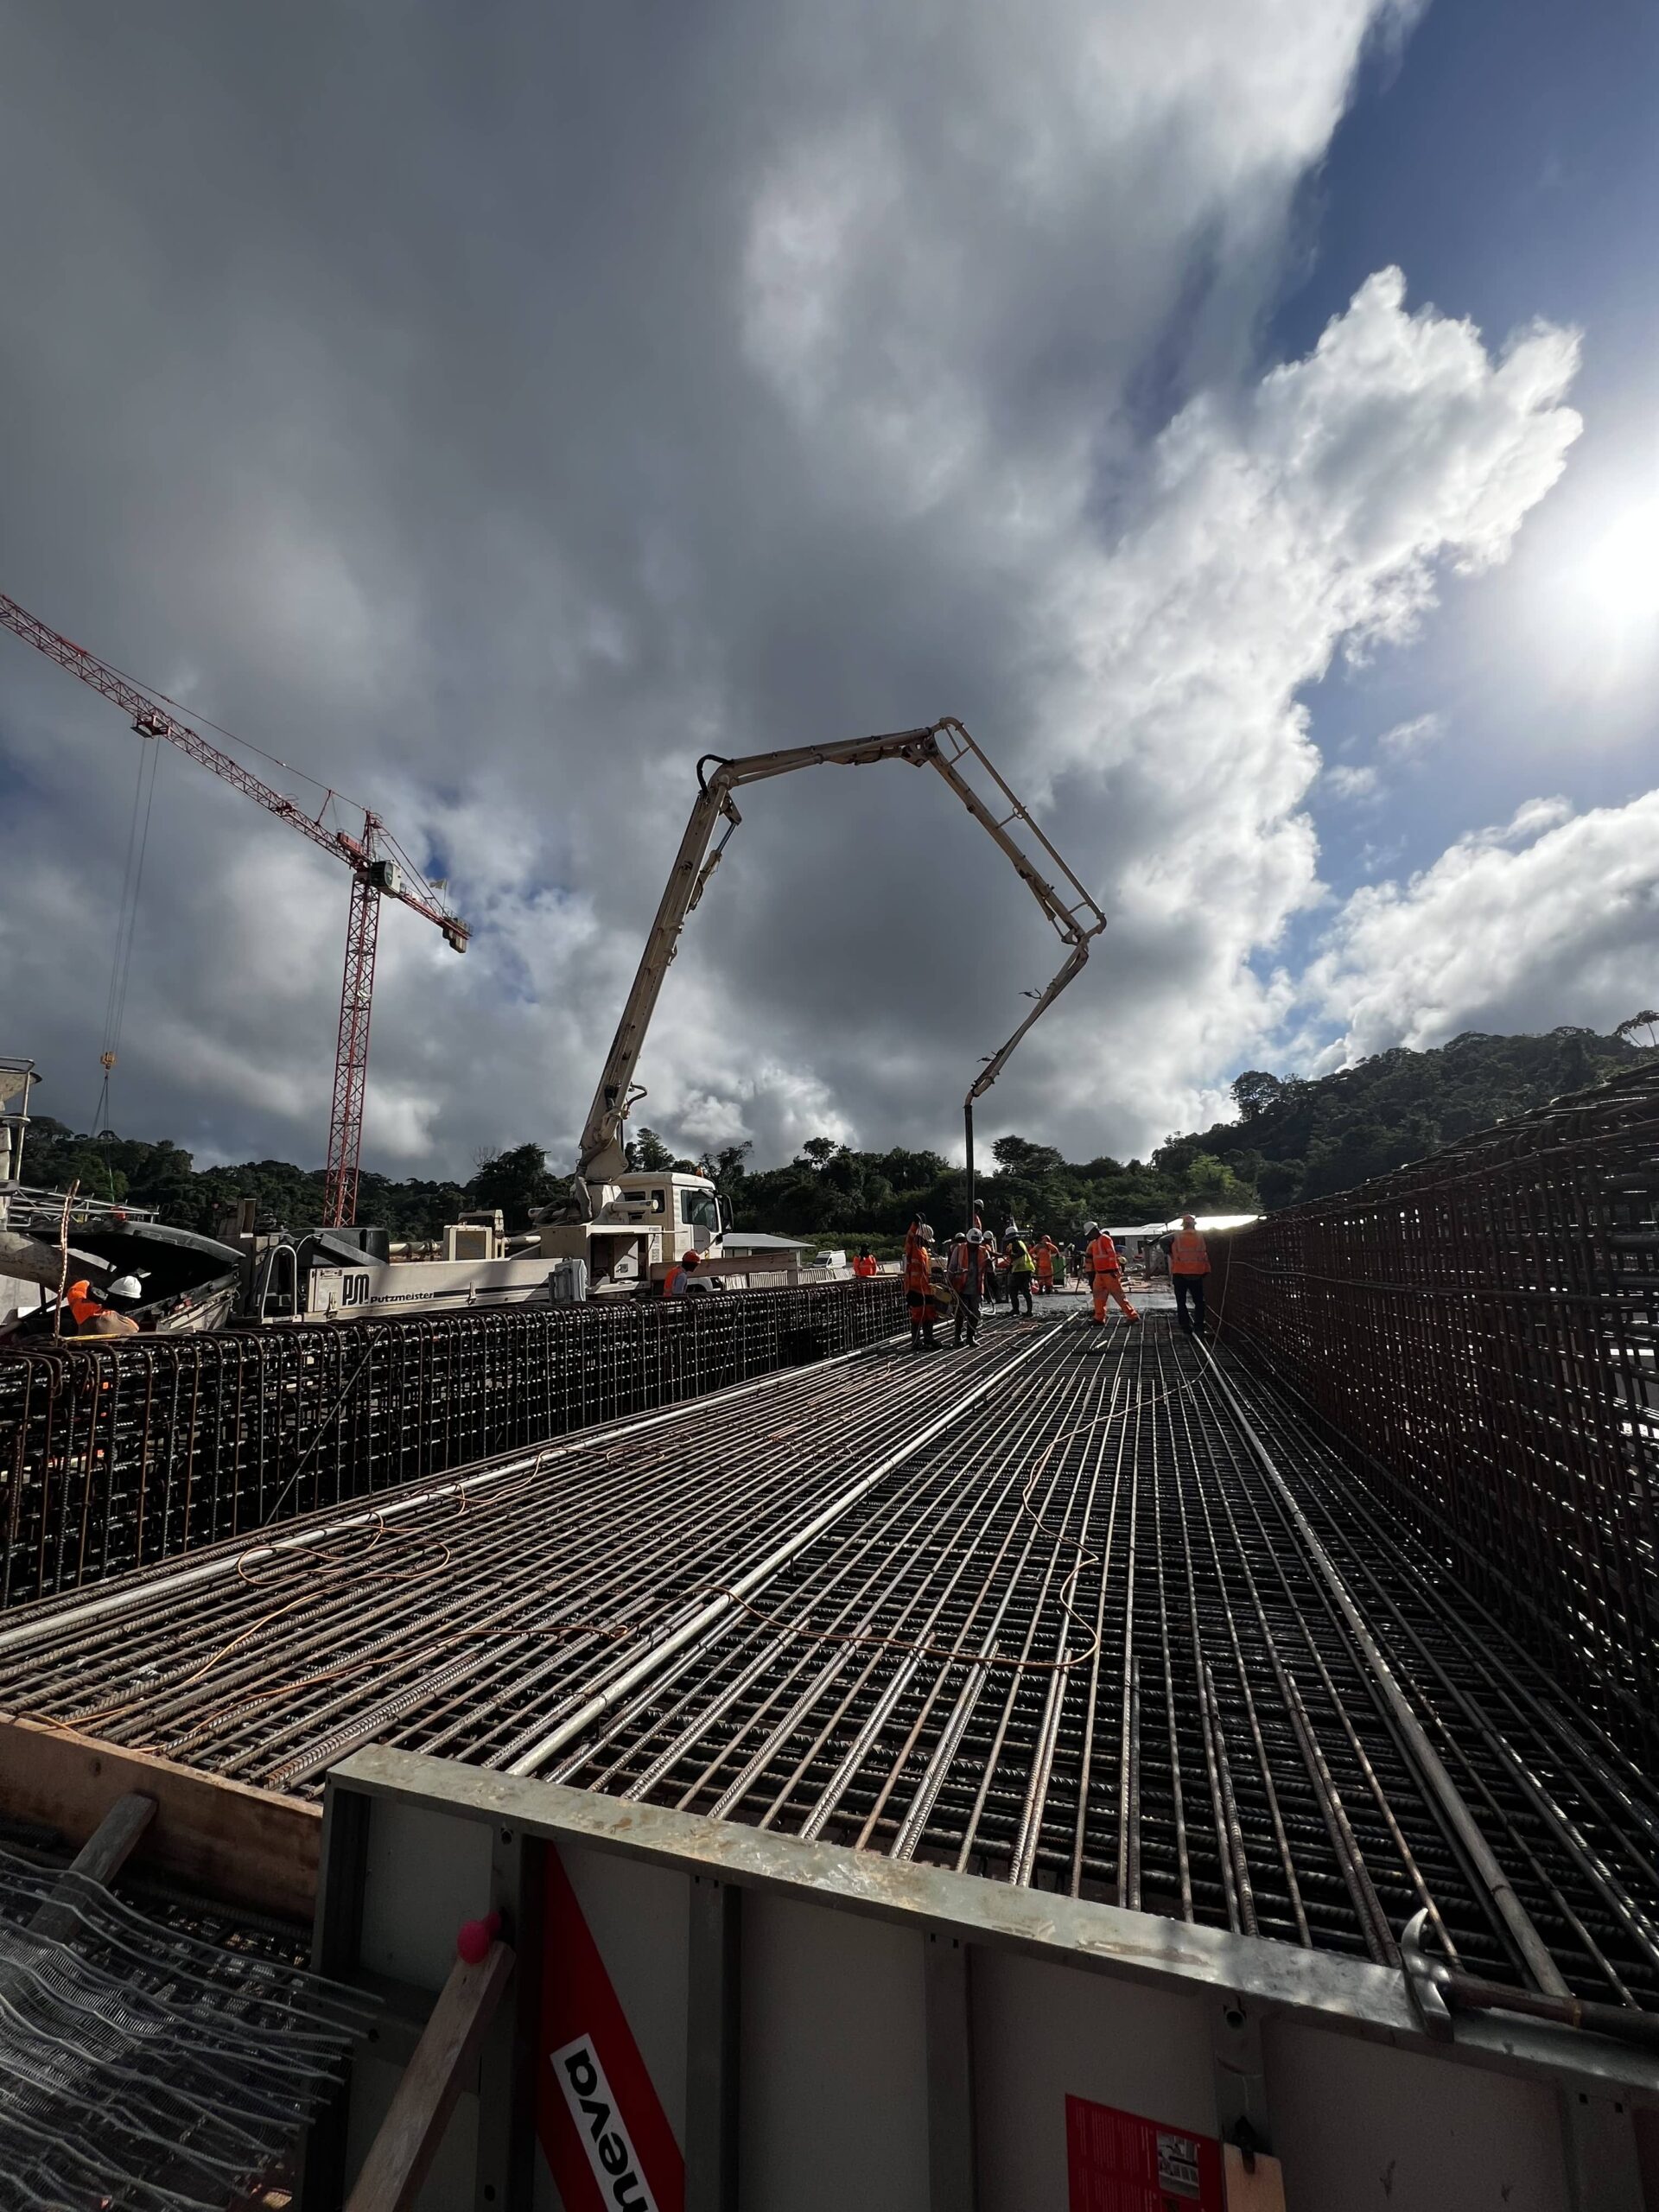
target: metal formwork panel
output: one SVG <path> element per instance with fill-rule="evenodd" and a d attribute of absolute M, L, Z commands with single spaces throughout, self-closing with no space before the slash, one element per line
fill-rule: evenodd
<path fill-rule="evenodd" d="M 330 1944 L 359 1925 L 375 1931 L 359 1961 L 433 1992 L 443 1976 L 440 1938 L 492 1906 L 518 1961 L 516 2091 L 508 2094 L 488 2057 L 459 2121 L 449 2171 L 422 2199 L 422 2211 L 556 2212 L 607 2202 L 684 2204 L 688 2212 L 1027 2212 L 1029 2206 L 1179 2203 L 1210 2212 L 1240 2204 L 1351 2212 L 1383 2202 L 1402 2212 L 1488 2204 L 1536 2212 L 1639 2212 L 1638 2133 L 1659 2112 L 1659 2056 L 1555 2024 L 1463 2018 L 1440 2040 L 1415 2018 L 1401 1973 L 1223 1932 L 1179 1928 L 1154 1941 L 1143 1915 L 1032 1892 L 456 1765 L 374 1750 L 351 1759 L 330 1781 L 329 1816 L 352 1808 L 366 1821 L 366 1846 L 353 1863 L 332 1866 L 319 1906 L 320 1939 L 336 1972 L 353 1967 Z M 1589 2115 L 1618 2187 L 1587 2196 L 1574 2183 Z M 318 2180 L 305 2212 L 327 2212 L 351 2183 L 351 2153 Z M 496 1839 L 491 1859 L 433 1846 L 442 1825 Z M 727 1936 L 716 1951 L 702 1936 L 714 1907 Z M 364 2083 L 365 2102 L 379 2110 L 387 2084 Z"/>

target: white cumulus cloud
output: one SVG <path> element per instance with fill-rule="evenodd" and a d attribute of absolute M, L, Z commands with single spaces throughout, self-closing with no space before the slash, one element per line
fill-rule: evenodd
<path fill-rule="evenodd" d="M 1399 270 L 1370 278 L 1306 359 L 1281 365 L 1243 392 L 1202 394 L 1174 419 L 1154 446 L 1110 550 L 1071 551 L 1046 729 L 1053 754 L 1074 763 L 1066 793 L 1095 787 L 1133 831 L 1107 899 L 1137 951 L 1115 1019 L 1135 1086 L 1193 1116 L 1203 1082 L 1253 1051 L 1295 995 L 1291 978 L 1262 964 L 1292 913 L 1319 895 L 1317 842 L 1303 804 L 1320 767 L 1300 697 L 1342 649 L 1359 652 L 1404 637 L 1433 602 L 1440 565 L 1471 570 L 1503 559 L 1527 512 L 1556 480 L 1580 423 L 1564 401 L 1579 358 L 1573 333 L 1535 328 L 1494 353 L 1471 323 L 1408 305 Z M 1380 780 L 1370 767 L 1337 767 L 1325 779 L 1338 798 L 1363 798 Z"/>
<path fill-rule="evenodd" d="M 1306 980 L 1311 999 L 1344 1032 L 1337 1057 L 1347 1061 L 1397 1044 L 1420 1048 L 1438 1044 L 1468 1027 L 1504 1032 L 1581 1024 L 1606 1031 L 1653 996 L 1659 938 L 1659 791 L 1649 791 L 1624 804 L 1575 813 L 1563 800 L 1529 801 L 1508 823 L 1459 838 L 1434 863 L 1407 881 L 1365 887 L 1348 901 Z"/>

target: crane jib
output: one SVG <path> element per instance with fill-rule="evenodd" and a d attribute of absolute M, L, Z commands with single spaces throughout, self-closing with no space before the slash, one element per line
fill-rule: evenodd
<path fill-rule="evenodd" d="M 146 738 L 164 740 L 291 826 L 353 871 L 325 1194 L 325 1226 L 340 1226 L 354 1221 L 379 899 L 390 895 L 440 928 L 453 950 L 466 950 L 468 926 L 439 901 L 435 891 L 406 861 L 378 854 L 383 823 L 365 808 L 361 839 L 324 826 L 322 816 L 336 795 L 330 790 L 315 819 L 292 799 L 264 782 L 235 758 L 173 715 L 160 700 L 0 593 L 0 626 L 4 626 L 130 714 L 135 731 Z M 412 888 L 404 880 L 405 868 L 418 887 Z"/>

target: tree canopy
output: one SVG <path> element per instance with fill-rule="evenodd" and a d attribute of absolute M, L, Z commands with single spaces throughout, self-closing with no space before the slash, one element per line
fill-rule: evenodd
<path fill-rule="evenodd" d="M 1465 1033 L 1434 1051 L 1392 1050 L 1319 1078 L 1244 1071 L 1232 1086 L 1239 1119 L 1167 1139 L 1146 1162 L 1102 1155 L 1073 1164 L 1052 1146 L 1009 1133 L 989 1147 L 995 1169 L 977 1184 L 985 1220 L 1074 1236 L 1089 1218 L 1119 1226 L 1170 1218 L 1188 1206 L 1205 1212 L 1245 1211 L 1325 1195 L 1405 1164 L 1494 1122 L 1592 1084 L 1652 1048 L 1636 1040 L 1659 1016 L 1643 1011 L 1609 1037 L 1570 1026 L 1538 1036 Z M 810 1139 L 787 1166 L 754 1171 L 747 1142 L 692 1160 L 676 1157 L 657 1133 L 641 1126 L 627 1146 L 631 1162 L 652 1172 L 696 1168 L 714 1179 L 739 1226 L 832 1240 L 897 1238 L 918 1210 L 943 1230 L 962 1217 L 966 1173 L 931 1150 L 856 1151 L 825 1135 Z M 271 1160 L 197 1170 L 189 1153 L 169 1141 L 79 1135 L 45 1116 L 30 1122 L 23 1171 L 30 1185 L 61 1189 L 75 1179 L 88 1194 L 156 1208 L 165 1222 L 207 1233 L 238 1198 L 253 1197 L 262 1219 L 301 1226 L 321 1219 L 324 1175 Z M 399 1238 L 430 1239 L 464 1211 L 500 1206 L 512 1230 L 569 1190 L 538 1145 L 528 1143 L 481 1155 L 467 1183 L 362 1175 L 358 1217 Z"/>

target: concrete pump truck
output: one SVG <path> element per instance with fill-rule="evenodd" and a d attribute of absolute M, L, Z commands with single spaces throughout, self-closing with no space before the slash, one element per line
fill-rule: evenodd
<path fill-rule="evenodd" d="M 969 1205 L 974 1190 L 973 1109 L 1028 1030 L 1080 971 L 1106 918 L 960 721 L 950 717 L 928 727 L 731 759 L 706 754 L 697 764 L 698 793 L 587 1116 L 569 1203 L 538 1224 L 545 1255 L 583 1260 L 594 1295 L 637 1294 L 691 1250 L 717 1259 L 728 1224 L 712 1180 L 699 1173 L 632 1170 L 625 1147 L 624 1122 L 645 1093 L 634 1074 L 651 1019 L 682 933 L 741 819 L 733 796 L 740 786 L 818 766 L 861 766 L 893 759 L 933 768 L 1007 855 L 1067 950 L 1060 969 L 1003 1045 L 982 1064 L 963 1101 Z M 727 1261 L 722 1274 L 741 1271 Z"/>

